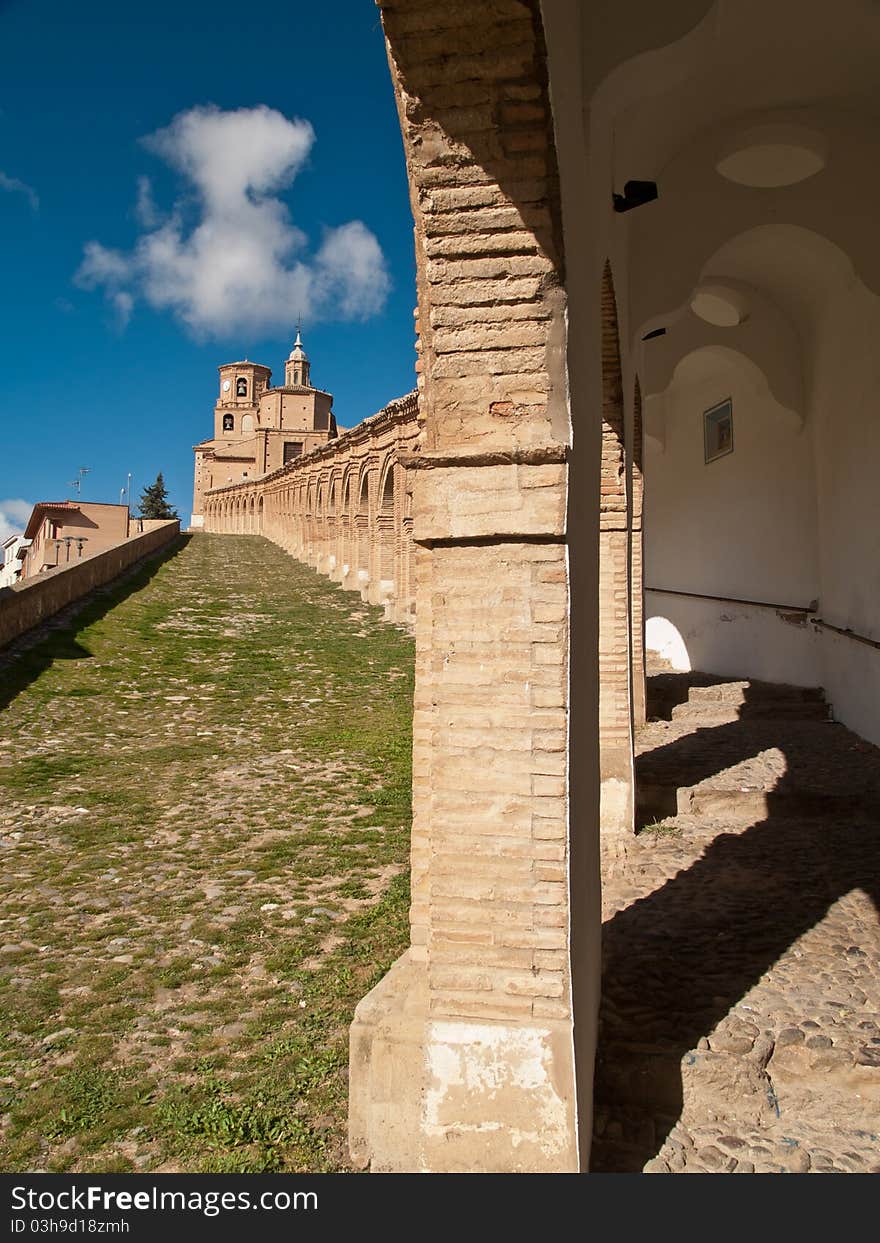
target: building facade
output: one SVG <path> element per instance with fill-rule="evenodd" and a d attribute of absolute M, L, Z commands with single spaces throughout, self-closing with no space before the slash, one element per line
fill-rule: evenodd
<path fill-rule="evenodd" d="M 194 447 L 195 459 L 192 528 L 203 527 L 205 494 L 214 488 L 248 479 L 259 478 L 338 435 L 332 408 L 332 395 L 313 386 L 310 379 L 310 363 L 298 331 L 295 342 L 285 365 L 285 380 L 282 386 L 271 386 L 271 369 L 246 360 L 219 366 L 219 394 L 214 413 L 214 435 Z"/>
<path fill-rule="evenodd" d="M 27 544 L 23 535 L 13 534 L 1 544 L 3 560 L 0 566 L 0 587 L 10 586 L 21 577 L 24 566 Z"/>
<path fill-rule="evenodd" d="M 34 507 L 23 537 L 30 542 L 26 551 L 21 578 L 27 578 L 108 549 L 126 540 L 131 532 L 128 505 L 66 500 L 62 502 L 41 502 Z"/>

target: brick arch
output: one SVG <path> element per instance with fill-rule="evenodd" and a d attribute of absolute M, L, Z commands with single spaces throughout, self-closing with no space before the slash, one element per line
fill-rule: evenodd
<path fill-rule="evenodd" d="M 360 516 L 367 516 L 369 513 L 369 484 L 372 471 L 372 467 L 369 463 L 362 467 L 358 481 L 357 494 L 357 506 L 355 513 Z"/>
<path fill-rule="evenodd" d="M 624 402 L 620 340 L 616 293 L 610 261 L 606 260 L 603 269 L 601 287 L 601 335 L 603 446 L 603 487 L 612 486 L 618 488 L 621 496 L 625 497 L 625 477 L 623 471 L 624 423 Z M 616 449 L 620 455 L 619 459 L 609 457 L 607 471 L 605 467 L 604 451 L 604 439 L 616 441 Z"/>
<path fill-rule="evenodd" d="M 331 468 L 328 481 L 327 502 L 327 508 L 328 516 L 337 517 L 339 512 L 341 472 L 337 469 Z"/>
<path fill-rule="evenodd" d="M 644 432 L 641 385 L 637 374 L 633 382 L 633 393 L 631 447 L 629 456 L 630 568 L 629 592 L 630 606 L 631 695 L 633 726 L 638 727 L 646 722 L 646 676 L 644 610 L 644 548 L 643 544 L 644 476 L 643 472 Z"/>
<path fill-rule="evenodd" d="M 624 394 L 617 303 L 611 263 L 606 260 L 602 273 L 600 295 L 602 410 L 602 438 L 600 492 L 599 574 L 600 613 L 599 620 L 599 726 L 601 793 L 601 829 L 611 835 L 634 830 L 633 752 L 630 657 L 630 515 L 628 510 Z"/>
<path fill-rule="evenodd" d="M 380 470 L 379 507 L 380 511 L 394 511 L 395 475 L 395 467 L 396 459 L 395 455 L 389 455 L 381 465 Z"/>
<path fill-rule="evenodd" d="M 376 568 L 380 598 L 393 596 L 397 590 L 396 582 L 398 575 L 397 557 L 398 537 L 395 492 L 396 455 L 388 453 L 378 466 L 379 486 L 374 538 L 375 551 L 374 562 Z"/>
<path fill-rule="evenodd" d="M 355 472 L 354 466 L 350 464 L 343 468 L 341 479 L 340 508 L 340 514 L 345 515 L 350 515 L 351 511 L 351 488 L 352 482 Z"/>

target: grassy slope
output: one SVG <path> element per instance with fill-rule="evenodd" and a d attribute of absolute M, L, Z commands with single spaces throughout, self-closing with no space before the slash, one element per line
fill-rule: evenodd
<path fill-rule="evenodd" d="M 378 615 L 259 538 L 200 536 L 169 560 L 118 590 L 114 608 L 98 604 L 0 674 L 12 699 L 0 716 L 0 1169 L 308 1171 L 345 1168 L 347 1030 L 354 1006 L 407 944 L 412 641 Z"/>

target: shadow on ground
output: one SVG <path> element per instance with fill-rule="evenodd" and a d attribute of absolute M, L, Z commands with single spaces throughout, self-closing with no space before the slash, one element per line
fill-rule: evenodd
<path fill-rule="evenodd" d="M 785 754 L 786 772 L 766 794 L 766 818 L 739 831 L 718 833 L 693 864 L 613 916 L 603 927 L 603 985 L 596 1081 L 596 1113 L 612 1117 L 629 1108 L 643 1113 L 643 1126 L 620 1143 L 596 1138 L 593 1169 L 618 1172 L 640 1171 L 658 1152 L 683 1110 L 682 1060 L 735 1007 L 795 941 L 825 918 L 830 906 L 853 889 L 864 890 L 880 913 L 880 752 L 837 724 L 818 725 L 811 748 L 789 722 L 762 721 L 758 729 L 745 720 L 696 730 L 640 757 L 646 771 L 681 771 L 681 785 L 703 780 L 773 744 Z M 857 947 L 838 946 L 841 954 L 862 952 Z M 835 772 L 840 800 L 836 808 L 833 796 Z M 813 795 L 818 800 L 811 815 L 808 803 Z"/>
<path fill-rule="evenodd" d="M 57 660 L 88 660 L 92 654 L 79 638 L 83 631 L 102 618 L 121 602 L 145 587 L 164 564 L 178 555 L 192 537 L 183 533 L 179 538 L 151 558 L 107 584 L 68 606 L 33 630 L 19 637 L 0 652 L 0 710 L 4 709 L 25 689 Z"/>

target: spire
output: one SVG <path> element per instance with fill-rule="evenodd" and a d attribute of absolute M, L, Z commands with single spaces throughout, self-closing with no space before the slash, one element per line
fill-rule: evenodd
<path fill-rule="evenodd" d="M 310 365 L 308 356 L 304 349 L 300 329 L 297 325 L 296 338 L 286 364 L 286 381 L 287 385 L 310 387 L 309 376 Z"/>
<path fill-rule="evenodd" d="M 305 353 L 301 336 L 301 332 L 298 326 L 293 348 L 289 356 L 289 360 L 302 360 L 308 362 L 308 357 Z"/>

